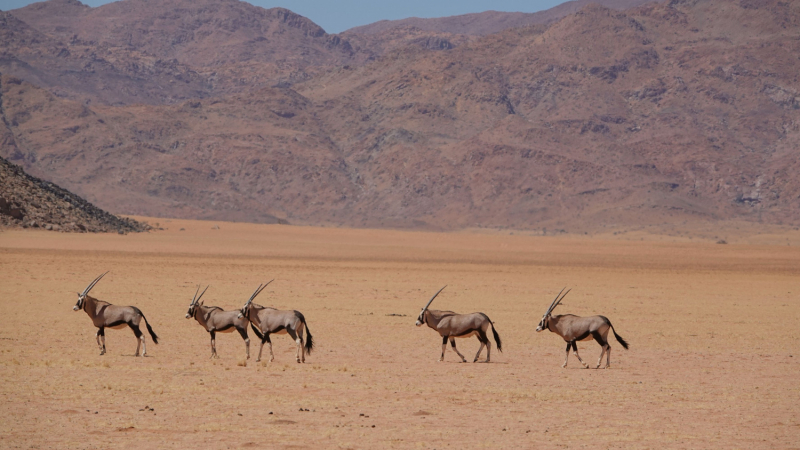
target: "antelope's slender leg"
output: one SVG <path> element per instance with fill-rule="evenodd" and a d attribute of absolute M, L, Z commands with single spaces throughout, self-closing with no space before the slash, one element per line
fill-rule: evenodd
<path fill-rule="evenodd" d="M 605 369 L 610 367 L 610 357 L 611 349 L 610 345 L 607 344 L 606 353 L 607 357 Z"/>
<path fill-rule="evenodd" d="M 597 363 L 596 368 L 597 369 L 599 368 L 602 362 L 604 354 L 606 353 L 606 346 L 602 346 L 601 353 Z"/>
<path fill-rule="evenodd" d="M 565 361 L 563 365 L 562 364 L 562 368 L 566 368 L 567 366 L 568 359 L 569 353 L 570 347 L 571 349 L 572 344 L 571 342 L 567 342 L 566 352 Z"/>
<path fill-rule="evenodd" d="M 295 341 L 299 341 L 299 349 L 301 358 L 301 362 L 304 363 L 305 361 L 305 352 L 303 335 L 304 327 L 304 323 L 300 322 L 296 329 L 298 339 Z"/>
<path fill-rule="evenodd" d="M 146 356 L 146 339 L 144 334 L 142 334 L 140 338 L 142 345 L 142 357 Z"/>
<path fill-rule="evenodd" d="M 447 336 L 443 336 L 442 347 L 442 351 L 441 356 L 439 360 L 439 362 L 442 362 L 444 360 L 444 356 L 447 344 L 448 338 Z"/>
<path fill-rule="evenodd" d="M 143 334 L 141 332 L 139 328 L 138 324 L 135 325 L 131 323 L 128 323 L 129 326 L 133 331 L 137 340 L 137 346 L 136 350 L 135 357 L 139 356 L 139 351 L 141 346 L 144 342 Z M 144 353 L 143 351 L 143 355 L 144 357 Z"/>
<path fill-rule="evenodd" d="M 98 328 L 96 336 L 98 345 L 100 350 L 100 355 L 104 355 L 106 353 L 105 344 L 104 329 L 105 328 L 102 327 Z"/>
<path fill-rule="evenodd" d="M 215 331 L 213 330 L 209 332 L 210 334 L 211 353 L 211 357 L 209 358 L 213 359 L 218 357 L 216 352 L 215 341 Z"/>
<path fill-rule="evenodd" d="M 298 336 L 295 330 L 290 328 L 287 328 L 287 332 L 292 338 L 296 343 L 297 348 L 296 351 L 296 361 L 297 363 L 301 363 L 301 357 L 302 341 Z"/>
<path fill-rule="evenodd" d="M 480 340 L 480 346 L 478 352 L 477 352 L 473 361 L 473 363 L 477 362 L 483 349 L 485 345 L 482 340 L 481 342 Z"/>
<path fill-rule="evenodd" d="M 466 362 L 466 360 L 464 356 L 457 350 L 455 339 L 452 337 L 450 337 L 449 340 L 452 348 L 457 354 L 460 358 L 461 358 L 462 362 Z"/>
<path fill-rule="evenodd" d="M 601 352 L 600 359 L 598 362 L 598 369 L 602 361 L 603 353 L 609 354 L 610 350 L 610 346 L 607 341 L 606 336 L 601 335 L 598 331 L 591 334 L 595 340 L 600 344 L 603 350 Z M 605 368 L 609 367 L 608 366 L 608 361 L 607 364 Z"/>
<path fill-rule="evenodd" d="M 491 347 L 491 343 L 485 333 L 486 332 L 481 332 L 481 336 L 483 340 L 483 342 L 486 346 L 487 350 L 487 357 L 485 362 L 490 362 Z"/>
<path fill-rule="evenodd" d="M 261 361 L 261 358 L 264 344 L 267 343 L 269 344 L 270 355 L 270 359 L 269 362 L 272 362 L 274 359 L 271 340 L 268 333 L 264 333 L 260 348 L 258 357 L 256 361 L 257 362 Z"/>
<path fill-rule="evenodd" d="M 573 341 L 571 345 L 573 350 L 573 352 L 576 357 L 579 361 L 584 367 L 585 368 L 589 368 L 588 364 L 585 363 L 580 357 L 578 351 L 577 346 L 575 341 Z"/>
<path fill-rule="evenodd" d="M 247 329 L 245 328 L 237 328 L 237 330 L 242 337 L 245 343 L 246 347 L 246 359 L 250 360 L 250 351 L 249 353 L 250 342 L 249 338 L 247 334 Z"/>

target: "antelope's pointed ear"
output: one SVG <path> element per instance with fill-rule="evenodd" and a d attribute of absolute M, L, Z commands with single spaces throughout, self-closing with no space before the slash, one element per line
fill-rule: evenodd
<path fill-rule="evenodd" d="M 80 299 L 81 294 L 76 292 L 77 295 Z"/>
<path fill-rule="evenodd" d="M 196 305 L 201 306 L 203 306 L 204 302 L 204 300 L 202 300 Z"/>

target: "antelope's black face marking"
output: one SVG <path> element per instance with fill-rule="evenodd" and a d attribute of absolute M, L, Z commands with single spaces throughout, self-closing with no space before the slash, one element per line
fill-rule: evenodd
<path fill-rule="evenodd" d="M 541 332 L 543 329 L 547 328 L 549 316 L 546 316 L 542 318 L 536 330 L 537 332 Z"/>
<path fill-rule="evenodd" d="M 81 294 L 77 294 L 79 298 L 76 304 L 73 308 L 74 311 L 78 311 L 82 309 L 83 305 L 83 302 L 85 298 L 84 296 L 81 296 Z"/>
<path fill-rule="evenodd" d="M 417 320 L 415 324 L 416 326 L 420 326 L 424 324 L 425 322 L 424 313 L 426 312 L 423 310 L 419 315 Z"/>
<path fill-rule="evenodd" d="M 195 311 L 196 307 L 195 305 L 190 305 L 190 306 L 185 317 L 187 319 L 188 319 L 194 316 Z"/>
<path fill-rule="evenodd" d="M 248 317 L 249 307 L 249 305 L 244 307 L 240 310 L 240 313 L 238 317 L 236 318 L 239 318 Z"/>

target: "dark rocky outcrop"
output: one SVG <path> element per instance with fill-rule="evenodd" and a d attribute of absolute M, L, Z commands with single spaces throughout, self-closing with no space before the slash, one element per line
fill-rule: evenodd
<path fill-rule="evenodd" d="M 0 226 L 31 228 L 39 228 L 56 231 L 79 232 L 117 232 L 121 234 L 132 232 L 140 232 L 149 230 L 150 226 L 132 219 L 119 217 L 98 208 L 82 198 L 54 184 L 26 174 L 21 168 L 0 157 Z"/>

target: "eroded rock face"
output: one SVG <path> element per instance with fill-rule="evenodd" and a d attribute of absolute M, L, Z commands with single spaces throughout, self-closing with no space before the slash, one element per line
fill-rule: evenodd
<path fill-rule="evenodd" d="M 126 218 L 121 218 L 100 209 L 78 196 L 51 183 L 26 174 L 21 168 L 0 157 L 0 226 L 7 226 L 29 228 L 40 228 L 50 231 L 85 232 L 117 232 L 123 234 L 129 232 L 139 232 L 149 230 L 151 226 Z"/>
<path fill-rule="evenodd" d="M 333 36 L 286 10 L 255 10 L 245 2 L 208 0 L 124 0 L 92 9 L 69 1 L 44 2 L 0 15 L 0 102 L 0 155 L 36 176 L 53 181 L 105 209 L 127 214 L 273 223 L 441 229 L 480 227 L 575 231 L 740 220 L 771 224 L 798 225 L 800 112 L 800 3 L 777 0 L 746 2 L 730 0 L 655 2 L 620 11 L 595 5 L 582 7 L 557 20 L 488 34 L 487 15 L 458 18 L 459 28 L 421 29 L 415 25 Z M 48 224 L 4 198 L 23 223 Z M 510 23 L 498 15 L 495 24 Z"/>

